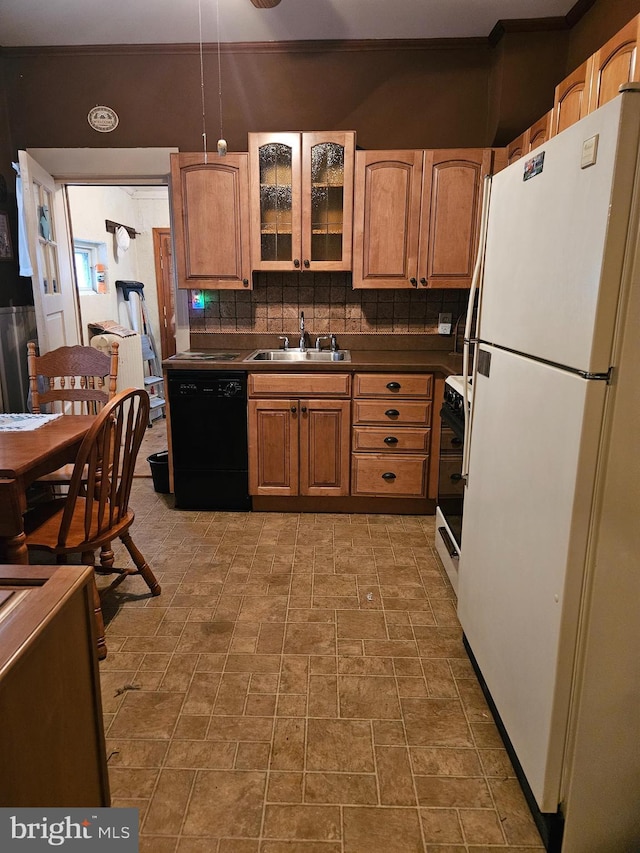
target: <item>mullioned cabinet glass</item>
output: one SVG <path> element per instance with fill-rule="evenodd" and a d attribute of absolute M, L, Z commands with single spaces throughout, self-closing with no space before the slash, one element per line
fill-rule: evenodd
<path fill-rule="evenodd" d="M 252 249 L 252 268 L 260 270 L 318 271 L 351 269 L 352 245 L 353 188 L 355 132 L 319 133 L 249 133 L 249 148 L 251 183 Z"/>

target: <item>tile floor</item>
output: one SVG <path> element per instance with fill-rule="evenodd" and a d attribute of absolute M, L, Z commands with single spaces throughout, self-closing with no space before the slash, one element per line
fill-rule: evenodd
<path fill-rule="evenodd" d="M 135 479 L 132 500 L 137 516 L 132 533 L 163 585 L 162 596 L 151 599 L 141 578 L 128 579 L 106 602 L 108 657 L 100 666 L 113 805 L 140 808 L 141 853 L 450 853 L 498 850 L 541 851 L 542 845 L 462 645 L 453 592 L 433 549 L 434 517 L 358 515 L 182 512 L 172 509 L 172 496 L 155 494 L 149 477 Z"/>

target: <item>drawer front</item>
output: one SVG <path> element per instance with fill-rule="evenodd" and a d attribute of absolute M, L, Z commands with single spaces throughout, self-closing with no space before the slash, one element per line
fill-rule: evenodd
<path fill-rule="evenodd" d="M 336 397 L 350 397 L 351 379 L 350 374 L 327 374 L 313 373 L 303 374 L 284 371 L 280 373 L 257 373 L 249 374 L 248 381 L 248 396 L 271 397 L 275 396 L 294 397 L 300 396 L 315 397 L 331 396 Z"/>
<path fill-rule="evenodd" d="M 354 453 L 352 457 L 352 495 L 401 497 L 426 498 L 428 462 L 428 455 L 379 455 Z"/>
<path fill-rule="evenodd" d="M 390 398 L 395 397 L 414 398 L 418 397 L 430 399 L 433 393 L 433 374 L 354 374 L 354 397 L 377 397 Z"/>
<path fill-rule="evenodd" d="M 462 439 L 457 438 L 454 432 L 450 428 L 442 426 L 441 430 L 440 443 L 440 451 L 441 455 L 460 455 L 462 451 L 463 445 Z"/>
<path fill-rule="evenodd" d="M 464 491 L 464 482 L 460 474 L 462 467 L 462 456 L 441 458 L 439 468 L 438 494 L 439 498 L 448 497 L 461 496 Z"/>
<path fill-rule="evenodd" d="M 405 426 L 421 426 L 430 427 L 432 418 L 432 405 L 430 401 L 419 401 L 395 400 L 391 401 L 373 400 L 353 400 L 353 425 L 379 424 Z"/>
<path fill-rule="evenodd" d="M 352 445 L 353 451 L 385 453 L 417 453 L 428 454 L 430 445 L 430 429 L 406 428 L 394 430 L 393 428 L 386 429 L 367 427 L 354 427 L 353 432 L 353 440 Z"/>

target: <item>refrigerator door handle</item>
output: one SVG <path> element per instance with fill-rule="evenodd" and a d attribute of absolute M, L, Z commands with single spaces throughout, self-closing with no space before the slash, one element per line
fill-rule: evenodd
<path fill-rule="evenodd" d="M 492 177 L 488 174 L 484 179 L 478 247 L 469 294 L 463 349 L 463 388 L 465 425 L 462 468 L 462 477 L 466 484 L 468 478 L 469 453 L 472 427 L 472 411 L 470 411 L 468 392 L 470 341 L 476 292 L 481 290 L 486 244 Z M 476 364 L 478 347 L 474 348 L 474 362 L 471 372 L 474 382 L 477 370 Z M 478 328 L 480 306 L 479 302 L 476 325 Z"/>

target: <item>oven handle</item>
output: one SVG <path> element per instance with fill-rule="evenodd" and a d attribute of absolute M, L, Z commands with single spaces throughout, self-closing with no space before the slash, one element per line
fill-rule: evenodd
<path fill-rule="evenodd" d="M 438 527 L 438 532 L 445 545 L 450 557 L 455 560 L 459 559 L 459 553 L 450 536 L 445 526 Z"/>

